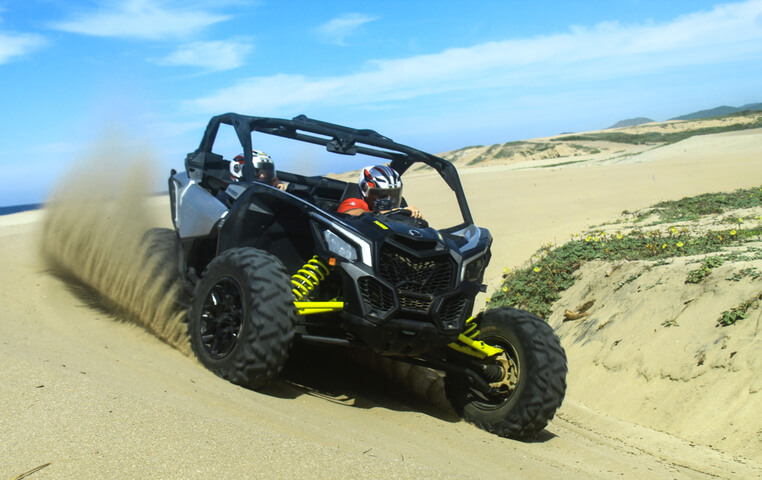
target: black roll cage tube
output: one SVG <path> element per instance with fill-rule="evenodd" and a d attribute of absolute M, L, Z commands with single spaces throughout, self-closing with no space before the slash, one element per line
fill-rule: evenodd
<path fill-rule="evenodd" d="M 242 172 L 244 181 L 251 182 L 256 178 L 252 161 L 252 151 L 251 132 L 256 131 L 324 146 L 329 152 L 347 155 L 354 155 L 358 153 L 390 160 L 390 166 L 402 175 L 415 162 L 423 162 L 436 170 L 455 194 L 464 220 L 464 225 L 472 225 L 473 221 L 457 171 L 451 163 L 441 158 L 402 144 L 398 144 L 389 138 L 369 129 L 356 129 L 308 118 L 304 115 L 299 115 L 291 120 L 265 117 L 248 116 L 230 112 L 212 117 L 209 122 L 197 152 L 211 152 L 220 124 L 233 125 L 243 150 L 245 161 Z"/>

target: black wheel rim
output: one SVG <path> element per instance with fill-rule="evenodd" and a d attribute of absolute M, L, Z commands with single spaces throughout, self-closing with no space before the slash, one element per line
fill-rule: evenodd
<path fill-rule="evenodd" d="M 208 355 L 215 359 L 223 358 L 235 348 L 243 325 L 244 309 L 242 291 L 238 283 L 232 277 L 223 277 L 211 288 L 204 301 L 200 321 L 200 337 L 202 346 Z"/>
<path fill-rule="evenodd" d="M 490 345 L 503 349 L 509 361 L 513 363 L 518 380 L 515 388 L 511 390 L 506 388 L 492 395 L 487 395 L 475 389 L 470 389 L 470 396 L 474 404 L 482 410 L 494 410 L 499 408 L 506 404 L 521 388 L 522 382 L 522 363 L 517 351 L 513 346 L 510 341 L 501 337 L 487 337 L 478 339 Z"/>

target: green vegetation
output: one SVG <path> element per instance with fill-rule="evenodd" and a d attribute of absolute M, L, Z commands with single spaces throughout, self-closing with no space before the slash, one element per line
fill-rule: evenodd
<path fill-rule="evenodd" d="M 506 147 L 516 147 L 526 145 L 530 145 L 534 143 L 522 140 L 518 140 L 520 141 L 514 141 L 508 142 L 501 144 L 501 146 Z"/>
<path fill-rule="evenodd" d="M 551 168 L 561 166 L 566 166 L 581 163 L 585 163 L 589 160 L 572 160 L 574 161 L 559 162 L 551 164 L 537 166 L 536 168 Z"/>
<path fill-rule="evenodd" d="M 511 306 L 524 309 L 546 318 L 550 315 L 553 303 L 559 299 L 562 292 L 573 285 L 575 273 L 583 263 L 593 260 L 603 260 L 611 262 L 644 260 L 653 261 L 651 268 L 664 264 L 670 258 L 682 256 L 707 255 L 716 253 L 751 240 L 759 240 L 762 236 L 762 226 L 742 228 L 742 222 L 735 228 L 711 231 L 690 231 L 686 228 L 679 229 L 674 226 L 661 230 L 635 230 L 625 234 L 621 232 L 609 233 L 598 231 L 574 238 L 561 246 L 545 245 L 534 255 L 531 266 L 504 273 L 502 286 L 488 301 L 488 308 Z M 696 218 L 704 208 L 698 198 L 710 198 L 703 196 L 686 198 L 673 202 L 661 202 L 658 212 L 668 212 L 668 218 Z M 760 198 L 761 188 L 736 191 L 731 194 L 712 194 L 714 199 L 721 198 L 725 210 L 736 209 L 762 205 Z M 705 258 L 700 268 L 688 274 L 687 283 L 697 283 L 723 262 L 735 253 Z M 710 207 L 709 212 L 714 213 L 715 209 Z"/>
<path fill-rule="evenodd" d="M 711 193 L 685 198 L 675 201 L 668 201 L 657 203 L 636 221 L 641 221 L 654 214 L 658 215 L 659 219 L 658 223 L 670 223 L 682 221 L 693 221 L 702 216 L 722 213 L 734 209 L 743 209 L 762 206 L 762 188 L 755 187 L 747 189 L 740 189 L 730 193 Z M 732 219 L 733 223 L 741 224 L 744 220 Z"/>
<path fill-rule="evenodd" d="M 734 324 L 739 320 L 747 318 L 749 310 L 758 305 L 759 300 L 762 299 L 762 291 L 752 298 L 729 310 L 723 312 L 717 322 L 717 326 L 729 326 Z"/>
<path fill-rule="evenodd" d="M 529 156 L 556 149 L 557 145 L 545 142 L 517 141 L 493 145 L 481 154 L 471 160 L 468 165 L 473 165 L 489 159 L 495 159 L 512 158 L 519 155 Z M 578 152 L 589 154 L 595 154 L 600 153 L 599 149 L 578 144 L 571 144 L 568 146 Z"/>
<path fill-rule="evenodd" d="M 483 154 L 481 154 L 473 159 L 469 162 L 468 162 L 467 166 L 469 166 L 480 163 L 481 162 L 486 160 L 487 158 L 488 157 Z"/>
<path fill-rule="evenodd" d="M 496 144 L 491 146 L 484 152 L 473 159 L 467 164 L 468 166 L 476 164 L 486 160 L 490 158 L 495 150 L 501 147 L 501 144 Z"/>
<path fill-rule="evenodd" d="M 551 139 L 550 142 L 537 142 L 521 140 L 491 145 L 486 150 L 469 161 L 467 165 L 472 166 L 494 158 L 510 158 L 520 154 L 528 154 L 540 153 L 554 148 L 558 142 L 589 141 L 595 142 L 602 141 L 638 145 L 661 145 L 675 143 L 693 136 L 704 135 L 758 128 L 762 128 L 762 113 L 745 111 L 714 118 L 721 120 L 741 116 L 753 115 L 753 121 L 746 123 L 738 123 L 713 127 L 695 128 L 677 132 L 658 131 L 638 133 L 630 133 L 610 131 L 593 133 L 571 134 L 563 134 Z M 449 152 L 443 157 L 451 161 L 470 150 L 484 148 L 484 145 L 473 145 Z M 600 153 L 600 149 L 579 144 L 569 144 L 575 151 L 587 154 L 595 154 Z M 657 124 L 656 127 L 666 130 L 672 124 Z"/>
<path fill-rule="evenodd" d="M 756 280 L 762 277 L 762 273 L 754 267 L 749 267 L 736 272 L 730 277 L 727 278 L 727 280 L 732 281 L 740 281 L 744 278 L 751 278 L 752 280 Z"/>
<path fill-rule="evenodd" d="M 720 257 L 707 257 L 698 269 L 690 271 L 687 276 L 685 283 L 690 283 L 697 284 L 711 273 L 711 270 L 722 265 L 725 260 Z"/>
<path fill-rule="evenodd" d="M 762 114 L 753 121 L 749 123 L 739 123 L 731 125 L 690 129 L 682 131 L 665 133 L 659 132 L 644 132 L 639 134 L 635 134 L 622 132 L 605 132 L 564 136 L 551 139 L 551 141 L 603 141 L 639 145 L 662 144 L 672 144 L 691 137 L 699 135 L 705 135 L 758 128 L 762 128 Z M 730 117 L 736 115 L 727 115 Z"/>

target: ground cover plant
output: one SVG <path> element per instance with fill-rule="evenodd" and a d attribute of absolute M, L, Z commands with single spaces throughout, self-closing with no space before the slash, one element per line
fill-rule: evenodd
<path fill-rule="evenodd" d="M 636 226 L 628 231 L 605 232 L 601 229 L 579 235 L 574 235 L 571 240 L 559 246 L 549 244 L 541 247 L 525 267 L 505 271 L 501 287 L 488 299 L 487 307 L 512 306 L 525 309 L 546 318 L 551 314 L 553 303 L 560 298 L 561 293 L 575 283 L 574 273 L 587 261 L 600 260 L 613 262 L 622 261 L 652 260 L 656 264 L 676 257 L 706 255 L 697 268 L 689 273 L 686 279 L 686 283 L 698 283 L 726 260 L 737 259 L 740 254 L 732 249 L 762 238 L 762 217 L 746 219 L 738 216 L 731 224 L 715 221 L 711 228 L 695 223 L 684 226 L 663 224 L 661 219 L 649 228 Z M 717 193 L 684 198 L 676 201 L 662 202 L 648 210 L 671 220 L 697 219 L 711 215 L 717 218 L 725 212 L 762 206 L 762 187 L 757 187 L 728 193 Z M 729 325 L 742 318 L 752 302 L 724 315 L 719 325 Z M 750 252 L 755 258 L 759 257 L 759 252 Z M 755 272 L 747 272 L 750 277 Z"/>
<path fill-rule="evenodd" d="M 762 115 L 758 115 L 752 122 L 700 128 L 671 132 L 648 132 L 638 133 L 616 132 L 616 131 L 563 136 L 551 139 L 551 141 L 603 141 L 619 143 L 639 145 L 662 144 L 672 144 L 697 135 L 705 135 L 758 128 L 762 128 Z M 716 118 L 724 118 L 748 115 L 752 112 L 743 112 L 736 114 L 732 114 Z"/>
<path fill-rule="evenodd" d="M 682 221 L 692 221 L 706 215 L 719 214 L 731 210 L 752 208 L 760 205 L 762 197 L 762 191 L 758 187 L 748 189 L 741 189 L 728 193 L 709 193 L 674 201 L 659 202 L 651 208 L 635 214 L 637 223 L 657 216 L 656 223 L 670 223 Z M 731 223 L 740 225 L 744 222 L 743 218 L 734 217 L 727 219 L 727 223 Z"/>
<path fill-rule="evenodd" d="M 728 326 L 734 324 L 739 320 L 747 318 L 747 312 L 753 303 L 754 300 L 751 300 L 744 302 L 740 305 L 732 308 L 722 313 L 720 318 L 717 323 L 722 326 Z"/>
<path fill-rule="evenodd" d="M 688 283 L 698 283 L 709 275 L 713 269 L 720 266 L 724 263 L 724 259 L 721 257 L 716 257 L 707 257 L 699 268 L 689 272 L 685 282 Z"/>

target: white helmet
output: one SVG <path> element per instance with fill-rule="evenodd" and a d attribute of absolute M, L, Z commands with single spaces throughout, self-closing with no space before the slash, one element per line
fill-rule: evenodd
<path fill-rule="evenodd" d="M 257 176 L 256 180 L 262 181 L 270 185 L 275 175 L 274 164 L 271 159 L 266 153 L 252 149 L 252 162 Z M 243 154 L 238 154 L 230 163 L 230 174 L 232 180 L 241 180 L 245 158 Z"/>
<path fill-rule="evenodd" d="M 366 166 L 360 173 L 358 184 L 363 196 L 371 210 L 376 211 L 384 211 L 399 207 L 401 202 L 402 183 L 400 175 L 392 168 L 386 165 Z"/>

